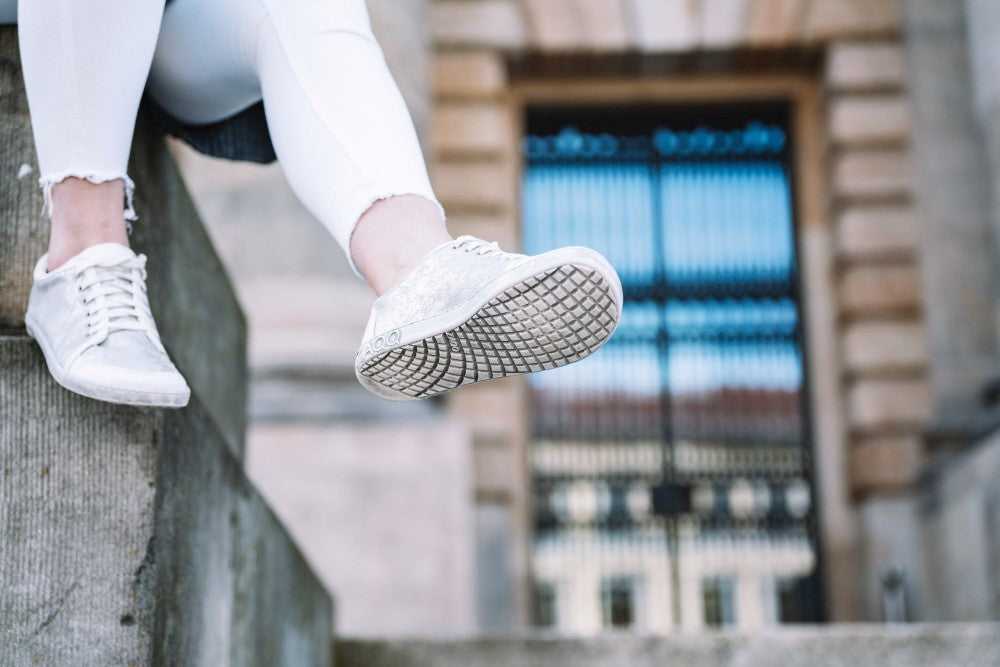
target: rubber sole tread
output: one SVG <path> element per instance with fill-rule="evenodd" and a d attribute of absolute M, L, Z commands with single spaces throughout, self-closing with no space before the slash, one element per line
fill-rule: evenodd
<path fill-rule="evenodd" d="M 375 383 L 413 398 L 424 398 L 444 393 L 468 384 L 563 366 L 587 356 L 603 344 L 615 329 L 618 312 L 609 284 L 598 271 L 588 267 L 564 265 L 523 280 L 490 299 L 462 324 L 448 331 L 387 350 L 365 361 L 359 372 Z"/>

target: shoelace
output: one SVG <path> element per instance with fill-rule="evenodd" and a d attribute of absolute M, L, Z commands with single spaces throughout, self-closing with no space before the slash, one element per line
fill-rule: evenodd
<path fill-rule="evenodd" d="M 470 236 L 461 236 L 456 239 L 452 245 L 453 250 L 463 249 L 467 252 L 474 252 L 479 255 L 501 259 L 517 259 L 524 256 L 518 254 L 506 252 L 500 249 L 496 242 L 489 242 Z"/>
<path fill-rule="evenodd" d="M 144 332 L 158 350 L 165 352 L 156 332 L 146 293 L 146 255 L 141 255 L 112 264 L 98 264 L 85 267 L 76 276 L 79 291 L 87 312 L 89 337 L 75 354 L 74 358 L 90 347 L 100 345 L 112 332 L 132 330 Z"/>

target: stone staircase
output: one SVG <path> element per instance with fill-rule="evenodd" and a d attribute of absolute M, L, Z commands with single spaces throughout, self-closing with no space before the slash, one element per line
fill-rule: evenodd
<path fill-rule="evenodd" d="M 560 638 L 542 635 L 450 640 L 337 640 L 335 667 L 586 667 L 664 667 L 674 665 L 686 667 L 992 667 L 1000 664 L 1000 624 L 913 625 L 801 626 L 749 635 L 725 632 L 675 635 L 662 637 L 613 634 L 587 638 Z"/>
<path fill-rule="evenodd" d="M 149 257 L 149 295 L 165 344 L 192 387 L 192 403 L 184 410 L 141 409 L 105 404 L 65 391 L 50 378 L 37 346 L 24 334 L 23 319 L 34 261 L 44 252 L 48 225 L 40 218 L 41 200 L 14 28 L 0 28 L 0 665 L 330 665 L 331 658 L 332 601 L 242 469 L 247 378 L 245 322 L 227 278 L 160 137 L 139 120 L 129 171 L 136 183 L 139 217 L 132 243 Z"/>

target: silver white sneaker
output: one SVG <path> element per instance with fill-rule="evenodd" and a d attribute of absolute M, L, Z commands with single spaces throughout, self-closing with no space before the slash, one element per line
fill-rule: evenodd
<path fill-rule="evenodd" d="M 52 272 L 46 272 L 47 255 L 37 263 L 25 321 L 28 333 L 41 347 L 51 374 L 60 385 L 82 395 L 108 402 L 143 406 L 182 407 L 188 403 L 190 391 L 184 379 L 171 362 L 160 340 L 149 306 L 146 291 L 145 257 L 118 243 L 105 243 L 89 247 Z"/>
<path fill-rule="evenodd" d="M 607 341 L 619 323 L 622 306 L 622 288 L 616 272 L 600 254 L 583 247 L 566 247 L 535 256 L 506 253 L 495 245 L 467 235 L 433 249 L 394 287 L 375 301 L 355 364 L 356 375 L 363 386 L 382 397 L 397 400 L 417 399 L 437 395 L 467 384 L 562 366 L 587 356 Z"/>

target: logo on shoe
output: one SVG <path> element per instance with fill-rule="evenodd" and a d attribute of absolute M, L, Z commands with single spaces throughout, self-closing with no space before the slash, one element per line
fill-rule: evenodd
<path fill-rule="evenodd" d="M 362 358 L 366 358 L 391 347 L 398 344 L 401 338 L 400 330 L 397 329 L 376 337 L 364 343 L 361 349 L 361 354 Z"/>

